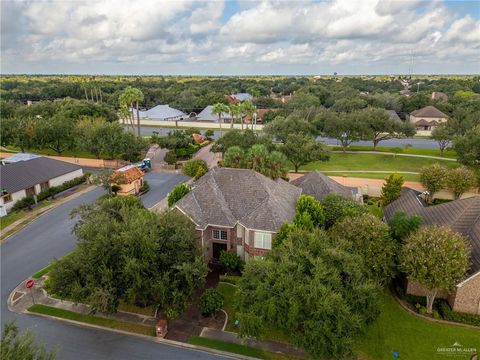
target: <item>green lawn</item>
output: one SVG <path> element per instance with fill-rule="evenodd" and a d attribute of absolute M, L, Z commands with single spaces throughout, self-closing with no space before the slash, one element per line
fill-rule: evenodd
<path fill-rule="evenodd" d="M 256 358 L 270 360 L 282 360 L 295 359 L 295 358 L 276 353 L 269 352 L 259 349 L 247 346 L 215 340 L 210 339 L 196 336 L 192 336 L 188 339 L 188 343 L 199 346 L 201 346 L 219 350 L 233 353 Z"/>
<path fill-rule="evenodd" d="M 312 162 L 301 167 L 302 170 L 310 170 L 331 171 L 337 173 L 345 172 L 349 176 L 360 177 L 355 173 L 348 173 L 345 171 L 363 171 L 362 175 L 369 173 L 364 171 L 381 171 L 386 173 L 395 172 L 420 172 L 421 167 L 437 163 L 439 163 L 447 167 L 452 168 L 459 166 L 456 162 L 450 161 L 431 159 L 427 158 L 405 157 L 386 154 L 372 154 L 332 153 L 329 161 L 324 162 L 318 161 Z"/>
<path fill-rule="evenodd" d="M 76 321 L 110 328 L 120 330 L 151 336 L 155 336 L 155 329 L 154 327 L 124 322 L 112 319 L 108 319 L 91 315 L 86 315 L 77 313 L 40 304 L 36 304 L 31 306 L 28 310 L 30 312 L 48 315 L 52 316 Z"/>
<path fill-rule="evenodd" d="M 384 292 L 381 298 L 381 314 L 378 320 L 369 328 L 367 332 L 355 345 L 356 352 L 370 360 L 388 360 L 393 358 L 393 351 L 398 351 L 401 359 L 415 360 L 438 359 L 445 359 L 445 355 L 437 355 L 437 347 L 449 347 L 456 342 L 466 347 L 473 347 L 480 348 L 480 330 L 458 326 L 436 323 L 413 316 L 398 305 L 389 292 Z M 456 357 L 456 359 L 469 359 L 469 357 Z"/>
<path fill-rule="evenodd" d="M 70 157 L 88 158 L 95 159 L 96 157 L 91 153 L 86 151 L 76 150 L 67 150 L 63 152 L 62 152 L 61 156 Z M 58 154 L 54 151 L 50 149 L 27 149 L 26 152 L 50 156 L 58 156 Z M 8 145 L 7 149 L 14 151 L 21 151 L 20 148 L 13 147 Z"/>
<path fill-rule="evenodd" d="M 408 149 L 402 148 L 401 154 L 409 154 L 420 155 L 435 156 L 439 157 L 441 154 L 439 149 L 421 148 L 411 148 L 406 148 Z M 353 145 L 348 147 L 348 151 L 374 151 L 373 146 L 367 146 Z M 381 152 L 394 152 L 395 147 L 377 146 L 376 151 Z M 453 150 L 444 150 L 444 158 L 456 158 L 456 152 Z M 333 146 L 331 150 L 338 151 L 342 151 L 343 149 L 337 146 Z"/>

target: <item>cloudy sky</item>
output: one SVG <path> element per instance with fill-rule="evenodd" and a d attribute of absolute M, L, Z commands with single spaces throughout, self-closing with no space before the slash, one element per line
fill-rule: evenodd
<path fill-rule="evenodd" d="M 413 64 L 413 73 L 480 73 L 480 1 L 354 0 L 320 1 L 162 1 L 137 0 L 87 1 L 1 1 L 1 73 L 148 74 L 220 75 L 269 74 L 390 74 L 410 73 Z"/>

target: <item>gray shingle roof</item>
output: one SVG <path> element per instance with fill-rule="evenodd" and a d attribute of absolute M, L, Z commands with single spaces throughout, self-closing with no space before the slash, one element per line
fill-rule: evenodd
<path fill-rule="evenodd" d="M 79 165 L 69 163 L 45 157 L 40 157 L 29 160 L 17 162 L 0 166 L 0 188 L 5 189 L 8 193 L 12 193 L 29 188 L 37 184 L 43 183 L 53 178 L 81 169 Z"/>
<path fill-rule="evenodd" d="M 197 120 L 200 121 L 207 121 L 218 122 L 219 118 L 218 115 L 212 113 L 213 107 L 213 105 L 209 105 L 203 109 L 197 116 Z M 222 113 L 221 118 L 230 120 L 231 118 L 230 114 L 226 113 Z"/>
<path fill-rule="evenodd" d="M 346 187 L 329 178 L 329 177 L 317 171 L 313 171 L 293 181 L 290 183 L 302 189 L 302 194 L 310 195 L 314 197 L 318 200 L 322 199 L 326 196 L 331 193 L 335 193 L 351 199 L 354 195 L 354 191 L 352 188 Z"/>
<path fill-rule="evenodd" d="M 187 117 L 187 115 L 178 109 L 172 108 L 167 105 L 158 105 L 148 110 L 139 112 L 140 118 L 148 119 L 153 120 L 166 120 L 184 117 Z M 136 110 L 134 110 L 134 114 L 136 118 Z"/>
<path fill-rule="evenodd" d="M 469 275 L 480 271 L 480 196 L 474 196 L 469 198 L 457 200 L 442 204 L 426 207 L 424 203 L 418 197 L 418 193 L 411 189 L 407 189 L 402 193 L 401 197 L 384 208 L 384 215 L 387 222 L 393 217 L 396 211 L 401 211 L 410 216 L 415 215 L 419 215 L 422 219 L 422 225 L 443 225 L 448 226 L 453 230 L 467 237 L 470 241 L 472 246 L 471 261 L 471 266 L 468 273 Z"/>
<path fill-rule="evenodd" d="M 235 93 L 237 94 L 232 94 L 231 96 L 236 99 L 240 101 L 248 100 L 252 100 L 253 98 L 254 97 L 250 94 L 248 93 Z"/>
<path fill-rule="evenodd" d="M 210 225 L 214 225 L 232 227 L 238 222 L 250 229 L 262 230 L 276 232 L 284 222 L 292 220 L 294 216 L 296 200 L 301 193 L 300 189 L 281 179 L 272 180 L 252 170 L 224 168 L 214 168 L 196 182 L 195 186 L 187 195 L 177 202 L 176 207 L 190 216 L 200 229 Z"/>
<path fill-rule="evenodd" d="M 394 110 L 385 110 L 385 111 L 389 116 L 392 120 L 397 121 L 401 121 L 401 120 L 396 111 Z"/>
<path fill-rule="evenodd" d="M 414 111 L 410 114 L 416 117 L 422 117 L 427 118 L 431 117 L 436 118 L 447 118 L 448 116 L 433 106 L 430 106 L 430 105 Z"/>

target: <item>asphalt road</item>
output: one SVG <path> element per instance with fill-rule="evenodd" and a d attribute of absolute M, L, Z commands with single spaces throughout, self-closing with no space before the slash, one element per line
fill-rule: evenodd
<path fill-rule="evenodd" d="M 407 138 L 403 139 L 390 139 L 379 142 L 379 146 L 396 147 L 403 147 L 408 144 L 412 145 L 412 147 L 419 148 L 423 148 L 438 149 L 438 143 L 432 139 L 418 138 Z M 174 129 L 168 128 L 152 127 L 146 126 L 141 127 L 141 134 L 145 136 L 152 135 L 154 131 L 158 131 L 160 135 L 166 135 Z M 330 138 L 319 137 L 316 139 L 330 145 L 340 145 L 336 139 Z M 373 146 L 372 141 L 358 141 L 351 144 L 356 145 Z M 220 138 L 224 133 L 226 131 L 215 130 L 213 138 L 216 139 Z M 205 129 L 200 131 L 204 133 Z M 178 128 L 181 129 L 186 129 L 184 128 Z"/>
<path fill-rule="evenodd" d="M 32 328 L 37 338 L 45 343 L 49 349 L 58 347 L 57 359 L 90 359 L 94 360 L 99 359 L 180 359 L 226 359 L 212 354 L 157 343 L 138 337 L 119 334 L 108 331 L 87 328 L 66 323 L 59 320 L 49 319 L 33 315 L 15 314 L 8 311 L 7 304 L 7 298 L 11 291 L 22 281 L 38 270 L 46 266 L 55 258 L 60 257 L 75 248 L 75 238 L 71 231 L 74 221 L 69 216 L 70 211 L 80 204 L 93 202 L 97 197 L 103 194 L 103 189 L 97 188 L 54 209 L 28 225 L 18 233 L 4 241 L 0 246 L 1 272 L 1 317 L 2 329 L 5 321 L 16 319 L 17 324 L 21 329 Z M 150 184 L 151 190 L 143 196 L 142 200 L 147 207 L 151 206 L 161 199 L 172 189 L 174 185 L 187 179 L 183 175 L 160 173 L 148 173 L 145 177 Z"/>

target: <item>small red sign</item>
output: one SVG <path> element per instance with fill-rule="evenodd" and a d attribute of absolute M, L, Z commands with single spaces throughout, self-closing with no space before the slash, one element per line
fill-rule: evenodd
<path fill-rule="evenodd" d="M 30 279 L 31 280 L 27 280 L 25 284 L 28 289 L 32 288 L 34 284 L 34 280 Z"/>

